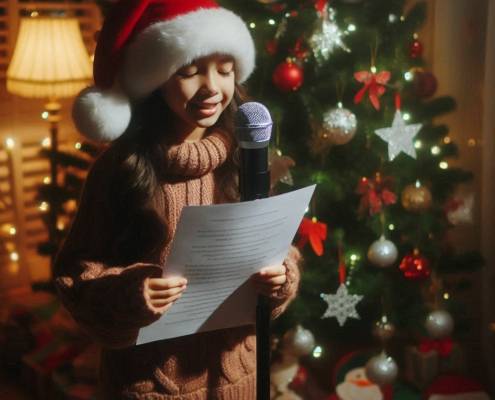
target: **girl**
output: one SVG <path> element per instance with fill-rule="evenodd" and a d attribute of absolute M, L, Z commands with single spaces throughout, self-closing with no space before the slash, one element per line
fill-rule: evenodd
<path fill-rule="evenodd" d="M 254 69 L 254 46 L 248 30 L 240 18 L 209 0 L 120 0 L 105 22 L 98 40 L 94 68 L 95 87 L 84 90 L 76 100 L 72 114 L 79 130 L 92 139 L 111 141 L 111 145 L 101 154 L 90 168 L 76 217 L 55 262 L 55 280 L 61 299 L 77 321 L 102 347 L 100 382 L 102 399 L 225 399 L 246 400 L 255 399 L 255 326 L 247 326 L 206 332 L 133 347 L 140 328 L 155 321 L 168 311 L 187 288 L 187 279 L 162 277 L 180 213 L 184 206 L 238 201 L 234 156 L 236 145 L 232 127 L 233 114 L 243 97 L 240 85 Z M 299 281 L 298 264 L 301 255 L 293 246 L 282 266 L 266 266 L 252 277 L 253 289 L 271 298 L 272 319 L 281 314 L 296 294 Z"/>

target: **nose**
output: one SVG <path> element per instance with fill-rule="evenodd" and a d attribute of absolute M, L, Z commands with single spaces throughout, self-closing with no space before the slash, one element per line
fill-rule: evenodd
<path fill-rule="evenodd" d="M 207 73 L 205 73 L 202 84 L 201 89 L 202 94 L 207 95 L 210 97 L 215 95 L 219 93 L 218 81 L 217 80 L 218 78 L 213 70 L 209 69 Z"/>

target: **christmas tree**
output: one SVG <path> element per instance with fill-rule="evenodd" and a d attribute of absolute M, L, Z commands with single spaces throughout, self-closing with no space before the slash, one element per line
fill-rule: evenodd
<path fill-rule="evenodd" d="M 464 321 L 468 311 L 455 300 L 447 283 L 449 274 L 474 270 L 482 265 L 477 252 L 458 254 L 446 240 L 446 233 L 455 225 L 469 221 L 472 204 L 471 198 L 455 198 L 455 188 L 473 178 L 469 172 L 451 166 L 448 161 L 459 154 L 446 126 L 435 123 L 435 118 L 456 109 L 452 97 L 435 97 L 437 82 L 422 56 L 422 44 L 417 32 L 426 17 L 426 5 L 420 1 L 406 13 L 403 0 L 307 0 L 278 0 L 226 1 L 221 3 L 241 15 L 251 29 L 257 45 L 257 70 L 248 82 L 249 95 L 269 107 L 274 121 L 272 164 L 283 177 L 276 188 L 281 192 L 316 183 L 317 187 L 311 206 L 300 228 L 295 242 L 302 250 L 305 261 L 299 296 L 286 313 L 272 326 L 278 335 L 300 324 L 313 333 L 318 346 L 308 362 L 326 369 L 321 375 L 322 384 L 330 386 L 330 370 L 338 358 L 347 352 L 366 347 L 383 350 L 393 358 L 376 358 L 367 367 L 369 378 L 379 384 L 392 383 L 403 366 L 402 358 L 404 346 L 423 340 L 449 343 L 453 334 L 457 339 L 470 328 Z M 289 168 L 289 159 L 295 160 L 295 167 Z"/>
<path fill-rule="evenodd" d="M 87 141 L 75 142 L 73 149 L 60 149 L 57 145 L 42 149 L 39 154 L 48 159 L 53 169 L 53 178 L 46 177 L 44 182 L 38 186 L 37 200 L 40 205 L 40 209 L 46 212 L 41 216 L 49 234 L 48 240 L 38 244 L 38 254 L 51 257 L 51 266 L 58 249 L 68 233 L 70 224 L 74 217 L 77 209 L 77 202 L 80 197 L 83 185 L 89 166 L 102 149 L 102 146 L 98 146 Z M 52 282 L 47 282 L 50 286 Z"/>

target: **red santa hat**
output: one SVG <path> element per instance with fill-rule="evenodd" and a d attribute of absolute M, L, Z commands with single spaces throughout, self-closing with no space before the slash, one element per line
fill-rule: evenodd
<path fill-rule="evenodd" d="M 78 129 L 89 138 L 99 141 L 111 141 L 120 136 L 127 128 L 131 119 L 131 103 L 146 97 L 168 80 L 178 69 L 198 58 L 216 53 L 231 55 L 235 61 L 236 80 L 240 83 L 244 82 L 254 69 L 255 55 L 254 43 L 247 27 L 240 17 L 230 11 L 220 7 L 214 0 L 121 0 L 114 7 L 110 15 L 106 18 L 99 36 L 94 59 L 94 74 L 95 86 L 83 90 L 76 98 L 73 109 L 73 119 Z"/>

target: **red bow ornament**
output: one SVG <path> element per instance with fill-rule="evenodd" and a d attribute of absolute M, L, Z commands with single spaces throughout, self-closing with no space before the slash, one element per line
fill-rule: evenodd
<path fill-rule="evenodd" d="M 432 351 L 436 351 L 440 357 L 447 357 L 451 354 L 453 347 L 453 343 L 452 338 L 448 337 L 443 339 L 422 339 L 418 347 L 419 351 L 422 353 L 427 353 Z"/>
<path fill-rule="evenodd" d="M 375 179 L 371 179 L 364 177 L 361 179 L 358 185 L 357 192 L 361 197 L 360 207 L 359 210 L 361 214 L 365 214 L 367 210 L 370 216 L 381 212 L 384 206 L 390 205 L 396 203 L 397 198 L 390 188 L 392 183 L 391 178 L 381 178 L 378 173 Z"/>
<path fill-rule="evenodd" d="M 323 255 L 324 251 L 323 245 L 323 241 L 327 239 L 327 226 L 325 223 L 317 222 L 316 218 L 311 219 L 307 218 L 303 218 L 298 230 L 300 238 L 296 246 L 301 250 L 306 244 L 309 241 L 312 248 L 315 253 L 319 256 Z"/>
<path fill-rule="evenodd" d="M 376 74 L 369 71 L 359 71 L 354 74 L 355 79 L 360 82 L 364 84 L 364 85 L 354 97 L 354 103 L 357 104 L 361 102 L 367 90 L 368 91 L 368 95 L 371 103 L 376 110 L 380 109 L 379 97 L 383 95 L 386 89 L 384 85 L 390 80 L 391 74 L 389 71 L 382 71 Z"/>

